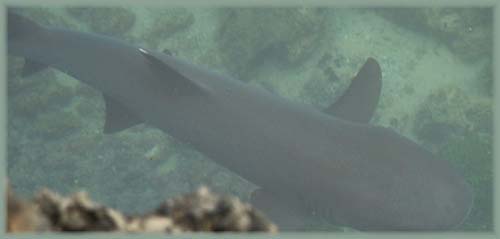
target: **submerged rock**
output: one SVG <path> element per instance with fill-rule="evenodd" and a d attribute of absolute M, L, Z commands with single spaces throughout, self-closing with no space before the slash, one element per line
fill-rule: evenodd
<path fill-rule="evenodd" d="M 49 223 L 46 217 L 43 216 L 39 208 L 35 204 L 24 201 L 15 196 L 9 188 L 7 190 L 7 232 L 31 232 L 46 231 L 49 226 Z"/>
<path fill-rule="evenodd" d="M 91 200 L 85 192 L 78 192 L 68 197 L 64 197 L 47 189 L 41 190 L 32 202 L 21 201 L 9 192 L 8 203 L 8 232 L 51 231 L 73 232 L 86 231 L 110 231 L 133 232 L 157 232 L 172 233 L 206 231 L 217 232 L 227 231 L 240 232 L 250 231 L 277 232 L 277 227 L 251 206 L 240 201 L 234 197 L 217 195 L 202 186 L 197 192 L 168 200 L 151 213 L 140 215 L 126 215 L 116 210 L 99 204 Z"/>
<path fill-rule="evenodd" d="M 223 196 L 212 193 L 206 187 L 202 187 L 194 193 L 168 200 L 164 203 L 156 210 L 155 214 L 159 216 L 166 216 L 171 218 L 175 224 L 179 226 L 184 231 L 258 231 L 277 232 L 277 227 L 267 219 L 258 211 L 254 209 L 248 204 L 240 202 L 236 197 Z"/>

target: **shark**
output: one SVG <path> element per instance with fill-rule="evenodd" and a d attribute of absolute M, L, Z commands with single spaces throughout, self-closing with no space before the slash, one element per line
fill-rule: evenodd
<path fill-rule="evenodd" d="M 381 67 L 374 58 L 369 57 L 354 77 L 349 87 L 337 101 L 325 109 L 318 109 L 308 105 L 291 101 L 272 93 L 170 54 L 141 47 L 107 36 L 41 25 L 9 9 L 7 19 L 7 54 L 25 58 L 24 74 L 29 75 L 48 67 L 56 68 L 102 92 L 105 105 L 104 133 L 114 133 L 142 123 L 153 126 L 184 142 L 214 161 L 259 186 L 252 195 L 251 202 L 264 211 L 284 230 L 300 230 L 304 223 L 302 219 L 309 216 L 324 218 L 337 224 L 365 231 L 438 231 L 456 229 L 466 218 L 473 205 L 472 189 L 463 176 L 450 162 L 439 158 L 410 139 L 389 128 L 370 124 L 370 120 L 377 106 L 382 86 Z"/>

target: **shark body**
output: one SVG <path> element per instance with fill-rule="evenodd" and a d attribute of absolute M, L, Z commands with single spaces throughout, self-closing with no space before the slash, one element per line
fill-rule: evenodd
<path fill-rule="evenodd" d="M 300 215 L 318 215 L 332 220 L 336 223 L 362 230 L 448 230 L 460 224 L 468 214 L 472 204 L 472 191 L 462 176 L 446 161 L 437 159 L 429 152 L 410 140 L 389 129 L 368 124 L 378 100 L 381 74 L 378 63 L 373 59 L 368 59 L 343 97 L 324 112 L 305 105 L 292 102 L 263 90 L 195 65 L 171 55 L 141 48 L 113 38 L 70 30 L 45 27 L 10 11 L 8 15 L 8 54 L 25 57 L 32 65 L 46 65 L 56 68 L 101 91 L 106 105 L 105 133 L 112 133 L 140 123 L 146 123 L 156 127 L 186 143 L 215 161 L 261 187 L 252 199 L 257 206 L 267 210 L 283 229 L 300 229 L 300 220 L 292 223 L 286 212 L 293 212 Z"/>

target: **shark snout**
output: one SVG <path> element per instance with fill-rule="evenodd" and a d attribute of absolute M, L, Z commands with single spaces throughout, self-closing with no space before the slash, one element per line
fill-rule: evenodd
<path fill-rule="evenodd" d="M 466 221 L 474 207 L 474 193 L 473 189 L 469 183 L 465 182 L 464 181 L 464 185 L 463 185 L 465 189 L 464 192 L 465 196 L 464 197 L 464 203 L 466 206 L 463 215 L 462 219 L 456 225 L 453 229 L 458 229 L 462 227 L 465 221 Z"/>
<path fill-rule="evenodd" d="M 452 229 L 459 229 L 467 219 L 469 215 L 472 210 L 474 203 L 474 196 L 472 188 L 465 180 L 461 178 L 460 180 L 454 180 L 455 184 L 444 184 L 439 186 L 442 188 L 439 188 L 435 195 L 435 199 L 438 205 L 436 212 L 442 214 L 435 217 L 440 219 L 440 223 L 444 227 Z"/>

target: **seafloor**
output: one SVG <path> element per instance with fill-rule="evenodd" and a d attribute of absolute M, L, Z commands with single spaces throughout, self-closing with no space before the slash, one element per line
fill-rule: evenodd
<path fill-rule="evenodd" d="M 45 25 L 64 27 L 110 35 L 153 49 L 164 50 L 194 63 L 207 66 L 249 83 L 261 86 L 293 101 L 303 102 L 319 109 L 326 107 L 340 96 L 367 57 L 375 57 L 381 65 L 383 86 L 379 104 L 372 124 L 389 126 L 450 161 L 463 170 L 476 195 L 474 210 L 460 230 L 492 230 L 492 13 L 490 9 L 382 9 L 249 8 L 245 9 L 201 8 L 184 9 L 132 8 L 70 8 L 25 8 L 18 11 Z M 98 201 L 127 212 L 138 212 L 152 208 L 167 197 L 194 190 L 202 183 L 217 191 L 234 194 L 245 200 L 256 186 L 223 168 L 157 129 L 141 125 L 110 135 L 103 135 L 104 107 L 101 93 L 54 69 L 49 69 L 28 77 L 21 77 L 22 59 L 9 56 L 8 101 L 8 174 L 13 190 L 22 195 L 27 195 L 44 186 L 65 194 L 84 188 Z M 325 222 L 311 221 L 311 229 L 343 230 Z"/>

